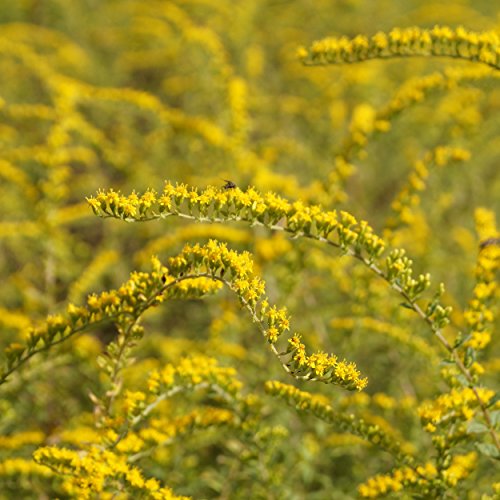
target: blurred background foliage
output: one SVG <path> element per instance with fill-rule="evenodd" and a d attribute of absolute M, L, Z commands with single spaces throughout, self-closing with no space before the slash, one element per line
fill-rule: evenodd
<path fill-rule="evenodd" d="M 463 25 L 472 30 L 500 30 L 499 6 L 488 0 L 441 2 L 426 0 L 255 1 L 197 0 L 150 1 L 128 0 L 26 0 L 2 3 L 0 10 L 0 259 L 0 324 L 2 345 L 23 337 L 28 327 L 71 302 L 81 303 L 88 293 L 119 286 L 133 269 L 148 269 L 152 253 L 164 259 L 179 252 L 185 242 L 203 242 L 212 237 L 253 254 L 272 300 L 290 310 L 294 329 L 303 333 L 309 344 L 355 361 L 370 382 L 364 397 L 354 397 L 334 387 L 312 386 L 339 406 L 376 419 L 382 417 L 419 451 L 429 449 L 429 440 L 422 431 L 411 405 L 444 390 L 436 360 L 440 350 L 424 323 L 400 306 L 400 298 L 357 262 L 323 246 L 239 224 L 201 225 L 182 220 L 137 224 L 95 218 L 84 200 L 98 189 L 113 187 L 126 193 L 151 187 L 161 191 L 164 179 L 196 186 L 224 186 L 224 179 L 288 197 L 348 211 L 368 222 L 395 245 L 406 248 L 418 272 L 430 272 L 434 283 L 446 283 L 445 302 L 456 307 L 453 329 L 464 328 L 463 311 L 471 297 L 478 243 L 474 230 L 474 206 L 499 210 L 500 92 L 497 75 L 463 61 L 417 58 L 318 68 L 303 67 L 296 59 L 296 48 L 328 35 L 370 34 L 397 26 Z M 311 416 L 299 416 L 263 394 L 262 382 L 273 377 L 289 382 L 234 298 L 224 292 L 208 299 L 168 303 L 146 316 L 147 334 L 136 351 L 137 362 L 127 371 L 127 387 L 140 388 L 148 370 L 197 351 L 217 357 L 222 364 L 237 366 L 246 390 L 262 397 L 261 425 L 267 429 L 285 428 L 255 440 L 222 430 L 201 431 L 175 442 L 142 468 L 181 493 L 200 498 L 354 498 L 357 484 L 393 465 L 389 456 L 333 431 Z M 2 391 L 0 433 L 8 434 L 25 429 L 43 430 L 45 440 L 58 442 L 61 429 L 80 425 L 93 411 L 88 391 L 99 392 L 102 383 L 95 357 L 116 333 L 103 329 L 68 342 L 46 358 L 35 360 Z M 389 232 L 391 217 L 402 215 L 390 205 L 407 183 L 415 163 L 440 146 L 466 149 L 471 158 L 442 165 L 430 163 L 426 189 L 413 198 L 411 217 Z M 437 72 L 443 80 L 390 113 L 382 113 L 403 94 Z M 498 379 L 498 341 L 486 349 L 486 380 Z M 22 483 L 0 476 L 5 497 L 20 487 L 35 491 L 35 480 Z M 204 401 L 180 399 L 172 411 L 181 412 Z M 481 469 L 468 481 L 490 481 Z M 452 66 L 458 74 L 472 68 L 471 77 L 453 77 Z M 429 350 L 415 348 L 415 339 L 424 341 Z M 14 452 L 0 449 L 0 458 Z"/>

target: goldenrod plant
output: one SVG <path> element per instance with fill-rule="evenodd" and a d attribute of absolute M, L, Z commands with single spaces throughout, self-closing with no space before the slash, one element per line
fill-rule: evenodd
<path fill-rule="evenodd" d="M 42 2 L 7 2 L 0 10 L 0 274 L 3 282 L 0 291 L 0 498 L 297 499 L 409 498 L 491 500 L 500 496 L 499 297 L 500 235 L 497 224 L 500 193 L 499 91 L 500 39 L 497 6 L 487 1 L 434 2 L 306 1 L 124 0 L 108 2 L 46 0 Z"/>
<path fill-rule="evenodd" d="M 304 48 L 298 50 L 300 56 L 306 64 L 328 64 L 351 63 L 380 58 L 423 56 L 443 56 L 468 60 L 482 63 L 496 69 L 500 67 L 498 46 L 500 40 L 496 31 L 482 32 L 469 31 L 460 26 L 455 29 L 445 26 L 436 25 L 431 29 L 422 29 L 418 27 L 412 27 L 403 29 L 395 28 L 388 32 L 378 32 L 370 37 L 359 35 L 351 39 L 347 37 L 330 37 L 314 42 L 309 51 Z"/>

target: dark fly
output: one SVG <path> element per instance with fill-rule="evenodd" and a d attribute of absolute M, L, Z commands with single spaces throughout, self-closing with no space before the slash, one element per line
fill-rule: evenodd
<path fill-rule="evenodd" d="M 226 183 L 223 187 L 223 189 L 227 190 L 230 189 L 235 189 L 237 187 L 235 183 L 230 180 L 224 179 L 223 179 Z"/>
<path fill-rule="evenodd" d="M 500 246 L 500 238 L 491 237 L 493 238 L 489 238 L 481 242 L 479 245 L 480 250 L 481 250 L 489 246 L 496 245 Z"/>

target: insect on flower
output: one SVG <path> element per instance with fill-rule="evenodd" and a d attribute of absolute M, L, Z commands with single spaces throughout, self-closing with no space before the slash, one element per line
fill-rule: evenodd
<path fill-rule="evenodd" d="M 226 183 L 223 187 L 223 189 L 227 189 L 225 190 L 231 189 L 235 189 L 237 187 L 235 183 L 230 180 L 224 179 L 223 179 Z"/>
<path fill-rule="evenodd" d="M 492 237 L 480 242 L 479 246 L 480 250 L 481 250 L 489 246 L 495 245 L 499 245 L 500 247 L 500 238 L 496 238 Z"/>

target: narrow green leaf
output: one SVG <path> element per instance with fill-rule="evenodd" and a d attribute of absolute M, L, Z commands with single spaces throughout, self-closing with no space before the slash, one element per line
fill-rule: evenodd
<path fill-rule="evenodd" d="M 477 443 L 476 446 L 477 450 L 484 455 L 495 459 L 500 460 L 500 453 L 498 449 L 492 444 L 488 443 Z"/>
<path fill-rule="evenodd" d="M 473 421 L 467 425 L 467 433 L 472 434 L 479 434 L 488 432 L 488 427 L 484 424 L 480 422 L 474 421 Z"/>
<path fill-rule="evenodd" d="M 401 302 L 403 303 L 398 304 L 402 307 L 409 309 L 413 311 L 414 309 L 415 308 L 411 305 L 405 302 Z"/>
<path fill-rule="evenodd" d="M 493 426 L 496 427 L 500 427 L 500 410 L 495 410 L 490 413 L 490 418 Z"/>

